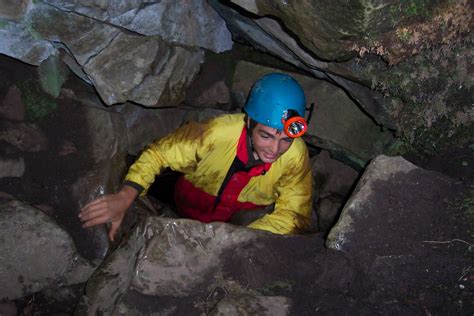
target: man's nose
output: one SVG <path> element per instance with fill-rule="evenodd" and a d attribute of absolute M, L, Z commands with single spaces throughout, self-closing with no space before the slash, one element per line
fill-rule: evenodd
<path fill-rule="evenodd" d="M 279 151 L 279 145 L 280 145 L 279 141 L 275 140 L 273 140 L 270 146 L 271 152 L 273 154 L 277 154 Z"/>

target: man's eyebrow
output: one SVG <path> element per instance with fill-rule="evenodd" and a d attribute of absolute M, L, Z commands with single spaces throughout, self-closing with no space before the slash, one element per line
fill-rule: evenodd
<path fill-rule="evenodd" d="M 264 134 L 264 136 L 272 137 L 276 137 L 274 135 L 263 130 L 260 130 L 260 133 L 263 134 Z"/>

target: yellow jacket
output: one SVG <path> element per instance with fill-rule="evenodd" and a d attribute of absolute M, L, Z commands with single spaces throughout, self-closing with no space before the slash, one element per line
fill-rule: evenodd
<path fill-rule="evenodd" d="M 240 136 L 244 127 L 244 114 L 226 114 L 202 123 L 191 122 L 186 124 L 173 133 L 151 144 L 130 168 L 125 180 L 143 188 L 142 195 L 146 192 L 154 180 L 155 176 L 168 167 L 176 171 L 184 173 L 184 178 L 198 189 L 213 197 L 217 196 L 222 183 L 235 157 Z M 275 203 L 274 211 L 249 225 L 249 227 L 284 234 L 303 232 L 310 225 L 312 197 L 312 174 L 306 145 L 302 139 L 297 138 L 293 142 L 288 151 L 271 164 L 270 168 L 265 174 L 252 177 L 239 194 L 237 200 L 243 203 L 248 202 L 258 205 L 270 205 Z"/>

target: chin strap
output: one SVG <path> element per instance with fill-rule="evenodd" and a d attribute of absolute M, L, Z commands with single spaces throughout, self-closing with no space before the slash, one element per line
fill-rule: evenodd
<path fill-rule="evenodd" d="M 308 109 L 308 116 L 306 120 L 306 123 L 309 125 L 313 112 L 315 104 L 314 102 L 312 103 L 311 104 L 309 108 L 306 108 L 307 111 Z"/>

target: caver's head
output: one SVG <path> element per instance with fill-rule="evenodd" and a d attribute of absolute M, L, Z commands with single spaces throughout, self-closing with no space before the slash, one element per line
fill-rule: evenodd
<path fill-rule="evenodd" d="M 280 73 L 271 73 L 257 80 L 252 88 L 246 104 L 245 103 L 244 110 L 249 119 L 247 122 L 251 136 L 254 152 L 263 162 L 270 163 L 274 161 L 290 148 L 294 138 L 302 136 L 307 131 L 307 124 L 304 118 L 306 101 L 303 89 L 297 81 L 292 77 L 288 75 Z"/>

